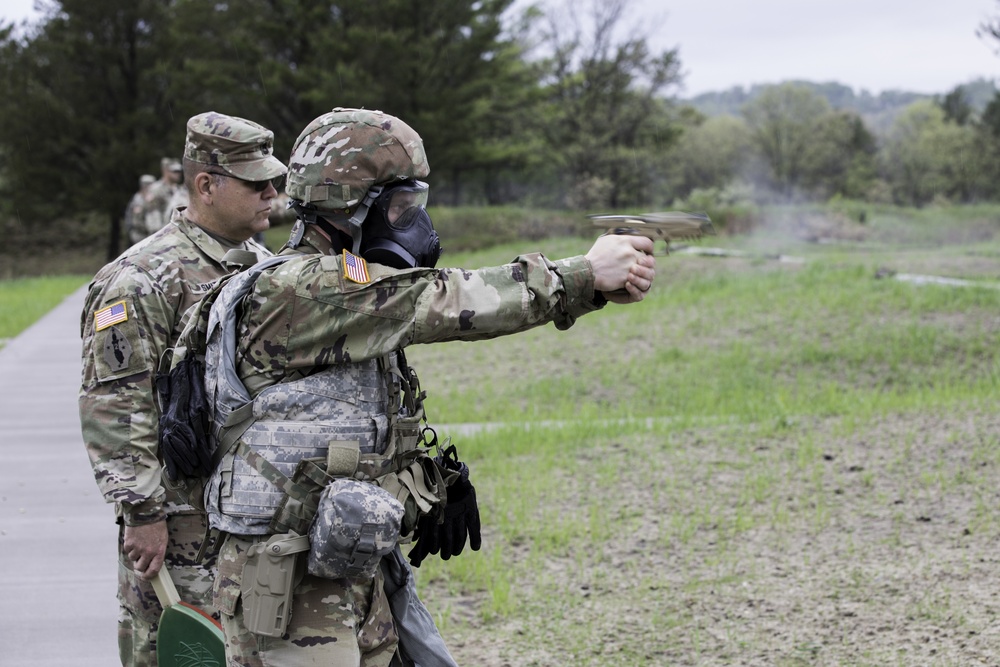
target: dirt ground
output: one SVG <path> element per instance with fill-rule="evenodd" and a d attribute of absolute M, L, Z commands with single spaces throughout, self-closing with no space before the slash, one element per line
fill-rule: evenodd
<path fill-rule="evenodd" d="M 570 478 L 557 496 L 572 515 L 582 493 L 600 493 L 623 533 L 596 545 L 579 544 L 536 565 L 515 584 L 520 596 L 517 612 L 505 620 L 482 623 L 475 612 L 486 594 L 454 595 L 433 584 L 423 588 L 430 608 L 450 607 L 452 621 L 443 631 L 459 664 L 504 667 L 532 665 L 1000 665 L 1000 600 L 995 585 L 1000 529 L 996 486 L 1000 421 L 994 412 L 977 410 L 965 414 L 881 419 L 843 436 L 838 421 L 793 424 L 780 433 L 760 437 L 723 428 L 686 432 L 666 447 L 651 436 L 615 445 L 610 454 L 623 471 L 632 469 L 636 484 L 595 489 Z M 635 474 L 630 462 L 643 455 L 647 473 Z M 529 552 L 515 550 L 517 560 L 531 558 Z"/>

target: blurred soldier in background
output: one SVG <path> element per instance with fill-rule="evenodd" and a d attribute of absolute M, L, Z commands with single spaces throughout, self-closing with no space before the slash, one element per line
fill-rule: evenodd
<path fill-rule="evenodd" d="M 190 201 L 188 190 L 186 187 L 183 187 L 184 180 L 182 172 L 180 181 L 174 191 L 166 207 L 168 218 L 172 216 L 175 209 L 188 206 Z"/>
<path fill-rule="evenodd" d="M 136 244 L 148 235 L 145 229 L 144 211 L 149 189 L 156 179 L 153 175 L 145 174 L 139 178 L 139 189 L 131 198 L 126 208 L 125 215 L 125 229 L 130 246 Z"/>
<path fill-rule="evenodd" d="M 161 177 L 153 183 L 150 187 L 144 212 L 144 224 L 147 235 L 151 235 L 166 225 L 171 219 L 170 203 L 182 180 L 183 170 L 181 163 L 173 158 L 163 157 L 161 161 Z"/>
<path fill-rule="evenodd" d="M 149 581 L 165 563 L 183 600 L 211 612 L 214 557 L 200 563 L 196 559 L 207 530 L 204 512 L 191 506 L 180 491 L 163 479 L 158 446 L 159 407 L 154 398 L 154 378 L 162 358 L 180 333 L 180 316 L 223 276 L 270 254 L 250 238 L 267 227 L 276 182 L 287 170 L 272 154 L 273 133 L 251 121 L 210 112 L 189 119 L 183 161 L 191 206 L 175 212 L 169 225 L 101 269 L 91 283 L 82 316 L 83 368 L 79 405 L 83 437 L 102 495 L 115 504 L 119 525 L 119 649 L 123 665 L 148 667 L 156 664 L 155 637 L 161 608 Z M 169 181 L 172 164 L 164 162 L 164 181 Z"/>

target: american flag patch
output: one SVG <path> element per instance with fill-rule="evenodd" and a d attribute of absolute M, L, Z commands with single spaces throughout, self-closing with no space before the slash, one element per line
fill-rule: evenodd
<path fill-rule="evenodd" d="M 345 249 L 343 256 L 343 269 L 346 276 L 354 282 L 361 284 L 367 284 L 370 280 L 366 260 L 351 253 Z"/>
<path fill-rule="evenodd" d="M 123 300 L 97 311 L 94 313 L 95 323 L 95 330 L 100 331 L 115 324 L 126 321 L 128 318 L 126 302 Z"/>

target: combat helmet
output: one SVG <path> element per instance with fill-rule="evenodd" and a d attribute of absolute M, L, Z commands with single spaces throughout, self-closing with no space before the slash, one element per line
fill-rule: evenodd
<path fill-rule="evenodd" d="M 361 235 L 361 225 L 370 207 L 384 186 L 400 181 L 422 178 L 429 174 L 429 167 L 421 138 L 411 127 L 401 120 L 380 111 L 337 107 L 313 120 L 301 133 L 294 144 L 289 162 L 286 191 L 300 218 L 306 222 L 315 222 L 317 216 L 348 223 L 354 243 L 354 253 L 358 252 Z"/>

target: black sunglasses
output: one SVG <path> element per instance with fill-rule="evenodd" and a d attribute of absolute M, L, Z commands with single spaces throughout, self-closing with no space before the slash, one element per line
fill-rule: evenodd
<path fill-rule="evenodd" d="M 252 188 L 255 192 L 260 193 L 264 191 L 270 184 L 274 187 L 276 191 L 281 191 L 285 178 L 284 174 L 271 179 L 259 181 L 251 181 L 239 178 L 230 174 L 218 172 L 206 172 L 215 175 L 222 176 L 243 182 Z"/>

